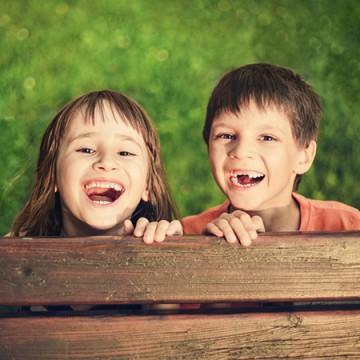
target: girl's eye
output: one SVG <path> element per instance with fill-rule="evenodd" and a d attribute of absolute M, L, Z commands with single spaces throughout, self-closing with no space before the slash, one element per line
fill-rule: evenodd
<path fill-rule="evenodd" d="M 214 137 L 217 139 L 233 140 L 235 139 L 235 135 L 226 133 L 222 133 L 218 134 Z"/>
<path fill-rule="evenodd" d="M 135 154 L 127 151 L 120 151 L 119 154 L 121 156 L 135 156 Z"/>
<path fill-rule="evenodd" d="M 262 135 L 260 138 L 261 141 L 269 142 L 276 141 L 276 138 L 270 135 Z"/>
<path fill-rule="evenodd" d="M 88 154 L 91 154 L 95 152 L 95 150 L 92 150 L 94 149 L 83 147 L 85 148 L 81 148 L 76 151 L 79 152 Z"/>

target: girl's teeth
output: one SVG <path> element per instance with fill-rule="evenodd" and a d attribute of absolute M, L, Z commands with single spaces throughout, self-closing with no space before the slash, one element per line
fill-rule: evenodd
<path fill-rule="evenodd" d="M 119 184 L 115 183 L 105 182 L 94 182 L 90 183 L 85 186 L 86 190 L 88 190 L 92 188 L 112 188 L 117 191 L 121 191 L 122 189 L 122 188 Z"/>
<path fill-rule="evenodd" d="M 104 205 L 111 204 L 111 202 L 109 201 L 103 201 L 97 200 L 93 200 L 94 203 Z"/>

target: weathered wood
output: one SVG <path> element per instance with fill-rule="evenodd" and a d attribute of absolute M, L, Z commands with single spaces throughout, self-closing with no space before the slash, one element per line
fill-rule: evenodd
<path fill-rule="evenodd" d="M 140 239 L 115 237 L 93 238 L 68 238 L 0 239 L 0 304 L 5 305 L 147 303 L 213 302 L 230 301 L 259 301 L 344 300 L 360 299 L 360 232 L 324 234 L 317 233 L 289 234 L 264 234 L 249 248 L 244 248 L 239 245 L 230 245 L 214 237 L 187 237 L 170 239 L 161 244 L 145 245 Z"/>
<path fill-rule="evenodd" d="M 68 359 L 176 359 L 277 359 L 360 359 L 360 311 L 343 311 L 341 312 L 318 312 L 246 314 L 208 315 L 145 316 L 42 317 L 14 318 L 1 318 L 0 335 L 0 352 L 2 360 L 13 359 L 19 360 Z"/>

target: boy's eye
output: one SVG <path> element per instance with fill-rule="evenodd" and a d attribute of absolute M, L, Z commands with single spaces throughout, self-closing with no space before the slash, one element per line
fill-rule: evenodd
<path fill-rule="evenodd" d="M 135 154 L 127 151 L 121 151 L 120 150 L 119 155 L 124 156 L 135 156 Z"/>
<path fill-rule="evenodd" d="M 235 135 L 227 133 L 222 133 L 218 134 L 214 137 L 217 139 L 233 140 L 235 139 Z"/>
<path fill-rule="evenodd" d="M 267 142 L 276 141 L 276 138 L 270 135 L 262 135 L 261 137 L 260 135 L 260 140 Z"/>
<path fill-rule="evenodd" d="M 95 152 L 95 150 L 92 150 L 94 149 L 83 147 L 85 148 L 81 148 L 76 151 L 79 152 L 88 154 L 91 154 Z"/>

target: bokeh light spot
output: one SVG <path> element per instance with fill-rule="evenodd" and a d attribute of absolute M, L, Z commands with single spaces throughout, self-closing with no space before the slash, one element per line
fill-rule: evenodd
<path fill-rule="evenodd" d="M 157 52 L 156 57 L 160 62 L 166 61 L 168 59 L 169 55 L 168 51 L 166 49 L 162 49 Z"/>
<path fill-rule="evenodd" d="M 69 10 L 69 5 L 66 3 L 61 3 L 57 5 L 55 9 L 56 14 L 61 15 L 65 15 Z"/>
<path fill-rule="evenodd" d="M 11 20 L 10 16 L 6 14 L 4 14 L 0 16 L 0 26 L 5 26 L 9 24 Z"/>
<path fill-rule="evenodd" d="M 116 47 L 121 48 L 128 48 L 130 45 L 130 39 L 126 36 L 119 34 L 118 36 L 117 34 L 114 40 L 115 44 Z"/>
<path fill-rule="evenodd" d="M 19 41 L 23 41 L 27 39 L 29 36 L 29 30 L 26 28 L 23 28 L 19 29 L 16 33 L 16 37 Z"/>
<path fill-rule="evenodd" d="M 23 85 L 24 89 L 28 90 L 29 91 L 33 90 L 34 86 L 35 88 L 36 82 L 35 78 L 31 77 L 28 77 L 24 80 Z"/>

